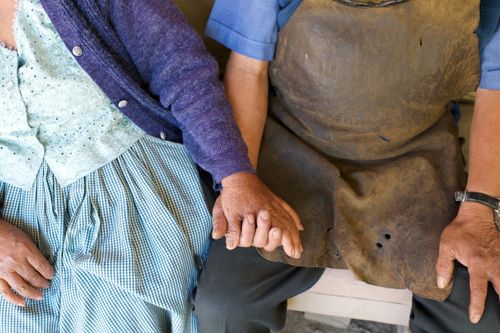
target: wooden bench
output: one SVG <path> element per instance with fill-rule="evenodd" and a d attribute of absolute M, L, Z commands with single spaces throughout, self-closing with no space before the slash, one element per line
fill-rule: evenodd
<path fill-rule="evenodd" d="M 356 280 L 349 270 L 327 269 L 316 285 L 306 292 L 288 300 L 288 310 L 299 311 L 311 314 L 310 319 L 318 318 L 318 315 L 357 319 L 373 321 L 396 325 L 400 326 L 400 332 L 410 332 L 407 328 L 410 314 L 412 295 L 409 290 L 392 289 L 373 286 L 360 281 Z"/>

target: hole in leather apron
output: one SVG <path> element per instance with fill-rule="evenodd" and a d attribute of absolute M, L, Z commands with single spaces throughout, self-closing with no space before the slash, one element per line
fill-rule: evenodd
<path fill-rule="evenodd" d="M 384 236 L 386 240 L 390 240 L 391 239 L 391 235 L 389 234 L 385 234 Z"/>
<path fill-rule="evenodd" d="M 376 246 L 379 248 L 383 248 L 383 245 L 381 243 L 377 243 Z"/>

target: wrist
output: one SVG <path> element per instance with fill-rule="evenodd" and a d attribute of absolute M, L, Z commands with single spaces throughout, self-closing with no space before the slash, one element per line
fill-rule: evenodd
<path fill-rule="evenodd" d="M 493 215 L 493 209 L 483 204 L 475 202 L 471 202 L 468 201 L 461 203 L 458 214 L 460 216 L 473 216 L 485 218 L 492 219 Z"/>
<path fill-rule="evenodd" d="M 258 179 L 255 173 L 251 172 L 245 172 L 247 171 L 243 172 L 240 172 L 232 174 L 222 179 L 221 182 L 223 188 L 240 185 L 243 183 L 247 182 L 249 180 L 253 180 Z"/>

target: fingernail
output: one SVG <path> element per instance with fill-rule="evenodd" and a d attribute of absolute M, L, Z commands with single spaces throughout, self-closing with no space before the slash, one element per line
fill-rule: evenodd
<path fill-rule="evenodd" d="M 235 241 L 228 241 L 227 244 L 227 249 L 230 250 L 234 249 L 235 247 Z"/>
<path fill-rule="evenodd" d="M 269 220 L 270 216 L 268 211 L 264 211 L 260 213 L 260 217 L 264 220 L 267 220 L 265 221 Z"/>
<path fill-rule="evenodd" d="M 26 307 L 26 303 L 22 302 L 17 304 L 19 305 L 18 306 L 22 307 Z"/>
<path fill-rule="evenodd" d="M 280 236 L 281 232 L 278 230 L 274 230 L 272 234 L 272 236 L 274 239 L 278 239 Z"/>
<path fill-rule="evenodd" d="M 442 289 L 446 288 L 446 279 L 442 277 L 438 277 L 437 280 L 437 284 L 440 289 Z"/>
<path fill-rule="evenodd" d="M 43 296 L 40 296 L 36 297 L 36 300 L 41 301 L 43 300 Z"/>
<path fill-rule="evenodd" d="M 473 314 L 475 315 L 471 315 L 471 322 L 475 324 L 476 324 L 480 321 L 481 317 L 479 314 Z"/>

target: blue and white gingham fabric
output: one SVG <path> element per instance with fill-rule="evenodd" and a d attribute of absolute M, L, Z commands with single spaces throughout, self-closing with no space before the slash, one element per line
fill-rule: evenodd
<path fill-rule="evenodd" d="M 185 333 L 197 331 L 196 321 L 191 310 L 190 298 L 197 279 L 198 269 L 208 250 L 211 221 L 196 168 L 182 145 L 145 136 L 114 161 L 62 189 L 47 164 L 43 163 L 32 189 L 28 192 L 0 181 L 0 214 L 2 219 L 11 223 L 26 232 L 56 269 L 56 275 L 42 301 L 27 301 L 27 308 L 19 308 L 0 298 L 0 333 L 43 333 L 60 332 L 83 333 L 126 332 L 166 332 Z"/>

